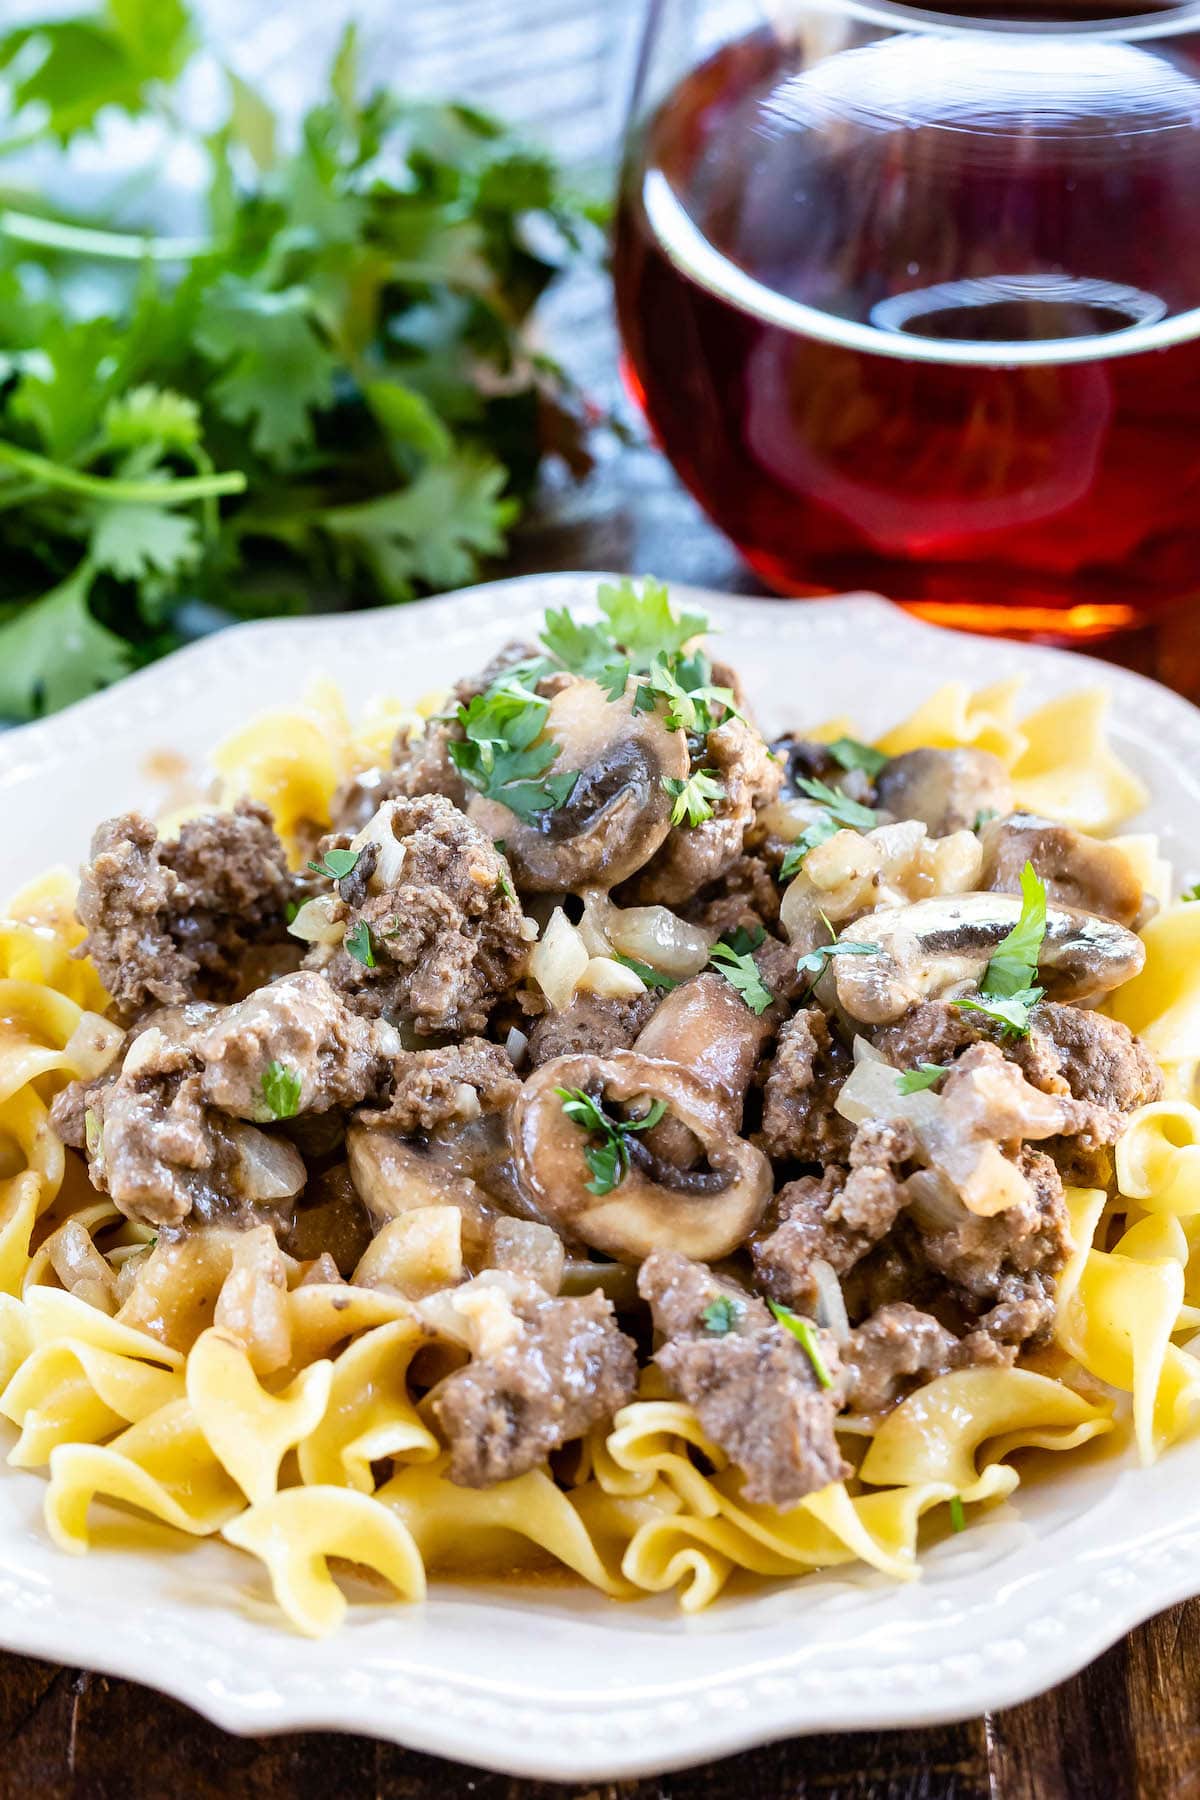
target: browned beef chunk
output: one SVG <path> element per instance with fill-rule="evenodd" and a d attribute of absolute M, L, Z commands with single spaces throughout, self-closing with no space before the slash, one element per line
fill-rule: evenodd
<path fill-rule="evenodd" d="M 854 1411 L 873 1413 L 886 1410 L 912 1388 L 957 1369 L 980 1365 L 1012 1362 L 1016 1347 L 1003 1344 L 983 1330 L 973 1331 L 961 1340 L 931 1315 L 904 1301 L 884 1304 L 850 1335 L 841 1352 L 847 1375 L 849 1404 Z"/>
<path fill-rule="evenodd" d="M 607 1056 L 616 1050 L 630 1048 L 658 1005 L 661 995 L 652 991 L 625 998 L 611 998 L 580 992 L 563 1011 L 544 1014 L 534 1025 L 530 1034 L 529 1053 L 531 1065 L 535 1068 L 559 1056 L 585 1054 Z"/>
<path fill-rule="evenodd" d="M 722 936 L 739 928 L 749 931 L 774 927 L 779 919 L 780 893 L 778 883 L 760 856 L 747 854 L 738 857 L 717 881 L 710 884 L 699 896 L 678 908 L 684 918 Z"/>
<path fill-rule="evenodd" d="M 403 848 L 403 862 L 396 882 L 349 909 L 346 941 L 360 946 L 357 959 L 343 945 L 328 963 L 321 945 L 309 957 L 357 1012 L 411 1019 L 420 1032 L 476 1032 L 483 1029 L 494 1003 L 513 988 L 524 967 L 528 951 L 521 908 L 512 897 L 507 866 L 491 842 L 445 797 L 428 795 L 388 802 L 381 825 Z"/>
<path fill-rule="evenodd" d="M 1029 861 L 1045 885 L 1050 904 L 1065 905 L 1110 918 L 1127 927 L 1133 926 L 1143 908 L 1143 889 L 1129 861 L 1120 848 L 1034 814 L 1015 813 L 987 824 L 981 837 L 984 860 L 981 885 L 994 891 L 1020 893 L 1021 872 Z"/>
<path fill-rule="evenodd" d="M 637 1369 L 634 1344 L 618 1329 L 609 1301 L 597 1291 L 580 1299 L 517 1299 L 513 1309 L 522 1329 L 510 1344 L 485 1357 L 476 1359 L 440 1384 L 431 1401 L 435 1420 L 451 1451 L 450 1479 L 459 1485 L 482 1488 L 517 1476 L 541 1464 L 550 1453 L 629 1403 L 635 1390 Z"/>
<path fill-rule="evenodd" d="M 658 1250 L 641 1265 L 638 1290 L 651 1306 L 655 1327 L 666 1339 L 655 1358 L 674 1391 L 695 1409 L 703 1429 L 743 1472 L 743 1494 L 748 1502 L 788 1507 L 849 1473 L 833 1433 L 841 1377 L 835 1346 L 826 1333 L 817 1333 L 818 1351 L 833 1386 L 822 1386 L 812 1359 L 793 1335 L 773 1320 L 765 1305 L 674 1251 Z"/>
<path fill-rule="evenodd" d="M 413 798 L 429 794 L 441 795 L 460 807 L 466 804 L 467 790 L 460 772 L 449 755 L 449 743 L 463 738 L 462 728 L 452 721 L 434 719 L 419 734 L 402 727 L 393 747 L 393 767 L 387 774 L 379 799 L 399 796 Z"/>
<path fill-rule="evenodd" d="M 87 1081 L 76 1080 L 68 1083 L 53 1099 L 50 1109 L 50 1124 L 61 1142 L 68 1147 L 81 1151 L 86 1147 L 86 1115 L 89 1089 L 93 1084 Z"/>
<path fill-rule="evenodd" d="M 906 1202 L 901 1169 L 915 1157 L 916 1147 L 910 1128 L 903 1120 L 866 1122 L 858 1127 L 851 1149 L 849 1171 L 831 1166 L 820 1179 L 806 1177 L 786 1185 L 776 1199 L 770 1230 L 758 1233 L 750 1248 L 758 1280 L 772 1297 L 809 1311 L 816 1303 L 817 1287 L 811 1267 L 818 1258 L 828 1263 L 839 1277 L 854 1267 L 892 1228 Z"/>
<path fill-rule="evenodd" d="M 264 987 L 218 1014 L 196 1039 L 195 1052 L 203 1066 L 199 1090 L 207 1102 L 238 1118 L 261 1121 L 275 1116 L 267 1091 L 273 1064 L 276 1078 L 299 1078 L 299 1088 L 289 1112 L 313 1113 L 357 1105 L 385 1085 L 397 1034 L 388 1027 L 353 1014 L 320 974 L 305 970 Z"/>
<path fill-rule="evenodd" d="M 831 1031 L 826 1015 L 816 1007 L 798 1012 L 782 1028 L 764 1089 L 761 1146 L 771 1158 L 825 1164 L 847 1160 L 854 1127 L 833 1109 L 841 1086 L 854 1065 L 851 1054 Z"/>
<path fill-rule="evenodd" d="M 899 1070 L 914 1068 L 922 1061 L 944 1065 L 969 1046 L 986 1039 L 988 1033 L 975 1021 L 980 1015 L 968 1013 L 944 1000 L 929 1000 L 913 1005 L 896 1023 L 879 1028 L 873 1035 L 874 1045 L 884 1059 Z"/>
<path fill-rule="evenodd" d="M 630 892 L 643 902 L 675 905 L 688 900 L 722 876 L 741 856 L 747 828 L 753 823 L 756 809 L 777 795 L 783 775 L 779 764 L 771 757 L 758 731 L 738 718 L 728 719 L 708 734 L 701 766 L 715 773 L 722 785 L 723 796 L 713 801 L 713 816 L 699 825 L 673 827 L 663 845 L 629 885 Z"/>
<path fill-rule="evenodd" d="M 1120 1022 L 1074 1006 L 1047 1001 L 1038 1006 L 1034 1015 L 1036 1037 L 1046 1046 L 1071 1094 L 1077 1099 L 1124 1115 L 1162 1096 L 1162 1072 L 1143 1043 Z M 1020 1062 L 1026 1049 L 1022 1043 L 1013 1054 Z"/>
<path fill-rule="evenodd" d="M 393 1089 L 387 1104 L 376 1110 L 364 1109 L 358 1117 L 367 1125 L 389 1124 L 406 1133 L 427 1132 L 509 1107 L 520 1092 L 521 1084 L 504 1049 L 476 1036 L 455 1044 L 417 1052 L 402 1051 L 392 1062 Z"/>
<path fill-rule="evenodd" d="M 204 814 L 183 824 L 177 842 L 161 842 L 149 822 L 133 812 L 105 822 L 97 831 L 81 876 L 77 913 L 88 934 L 81 951 L 89 954 L 117 1006 L 127 1014 L 153 1001 L 179 1005 L 198 996 L 219 997 L 234 991 L 248 947 L 282 933 L 290 882 L 285 856 L 266 809 L 243 799 L 233 811 Z"/>
<path fill-rule="evenodd" d="M 1012 785 L 1005 767 L 994 754 L 974 748 L 918 748 L 891 759 L 876 777 L 878 805 L 899 819 L 919 819 L 933 837 L 973 828 L 980 814 L 1009 812 L 1012 802 Z"/>

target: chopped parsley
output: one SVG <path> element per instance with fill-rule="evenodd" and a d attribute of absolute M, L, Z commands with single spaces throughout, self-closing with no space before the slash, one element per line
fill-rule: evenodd
<path fill-rule="evenodd" d="M 785 882 L 790 881 L 799 871 L 809 852 L 835 835 L 840 828 L 833 818 L 826 814 L 806 828 L 798 838 L 786 850 L 779 872 L 779 880 Z"/>
<path fill-rule="evenodd" d="M 998 945 L 981 980 L 979 999 L 962 999 L 953 1003 L 962 1009 L 979 1012 L 1000 1025 L 1004 1034 L 1020 1037 L 1029 1036 L 1031 1011 L 1042 998 L 1045 990 L 1036 984 L 1039 957 L 1044 941 L 1047 922 L 1047 889 L 1028 860 L 1021 873 L 1022 906 L 1017 922 Z"/>
<path fill-rule="evenodd" d="M 644 1117 L 634 1120 L 614 1119 L 586 1090 L 557 1087 L 554 1092 L 562 1100 L 564 1114 L 593 1140 L 584 1146 L 584 1158 L 593 1179 L 585 1184 L 589 1192 L 602 1196 L 612 1191 L 622 1182 L 630 1167 L 629 1137 L 632 1133 L 645 1131 L 657 1124 L 666 1111 L 665 1102 L 656 1100 Z"/>
<path fill-rule="evenodd" d="M 505 898 L 516 904 L 517 897 L 514 887 L 506 874 L 501 872 L 495 883 L 495 891 Z"/>
<path fill-rule="evenodd" d="M 662 786 L 674 801 L 671 813 L 671 824 L 677 826 L 685 824 L 695 827 L 714 817 L 711 801 L 723 799 L 727 790 L 712 769 L 700 769 L 687 778 L 662 777 Z"/>
<path fill-rule="evenodd" d="M 265 1119 L 287 1119 L 295 1116 L 298 1112 L 302 1086 L 302 1077 L 298 1071 L 277 1060 L 272 1060 L 262 1074 L 260 1086 L 261 1100 L 259 1115 Z"/>
<path fill-rule="evenodd" d="M 642 676 L 634 701 L 635 710 L 649 712 L 660 698 L 666 702 L 664 722 L 669 730 L 683 729 L 693 738 L 703 738 L 719 724 L 715 709 L 720 708 L 723 718 L 741 718 L 732 689 L 711 684 L 708 679 L 710 668 L 706 657 L 700 655 L 687 659 L 678 658 L 673 665 L 659 660 Z"/>
<path fill-rule="evenodd" d="M 332 881 L 339 881 L 352 873 L 360 858 L 363 850 L 341 849 L 332 849 L 327 851 L 321 861 L 309 861 L 307 867 L 316 874 L 325 876 Z"/>
<path fill-rule="evenodd" d="M 880 947 L 877 943 L 840 940 L 833 925 L 823 912 L 821 918 L 830 934 L 830 942 L 815 948 L 798 959 L 797 972 L 811 974 L 813 978 L 810 989 L 824 973 L 833 957 L 840 955 L 876 955 L 880 953 Z"/>
<path fill-rule="evenodd" d="M 943 1075 L 947 1072 L 948 1066 L 923 1061 L 906 1071 L 897 1074 L 896 1085 L 899 1095 L 909 1095 L 933 1088 Z"/>
<path fill-rule="evenodd" d="M 763 1014 L 773 1002 L 774 996 L 763 980 L 751 953 L 764 941 L 765 932 L 760 929 L 754 936 L 739 929 L 716 942 L 709 954 L 708 964 L 719 972 L 740 995 L 750 1009 L 757 1015 Z"/>
<path fill-rule="evenodd" d="M 576 770 L 547 774 L 560 749 L 553 740 L 541 739 L 551 703 L 523 682 L 519 672 L 508 670 L 485 691 L 457 709 L 455 715 L 466 737 L 448 743 L 448 753 L 465 780 L 488 798 L 498 801 L 527 823 L 537 814 L 562 807 L 569 798 L 579 778 Z"/>
<path fill-rule="evenodd" d="M 632 970 L 648 988 L 670 991 L 679 985 L 679 980 L 639 960 L 615 951 L 612 959 Z"/>
<path fill-rule="evenodd" d="M 811 1364 L 819 1386 L 827 1389 L 833 1387 L 833 1381 L 822 1355 L 817 1330 L 812 1321 L 797 1314 L 787 1307 L 773 1300 L 769 1300 L 768 1305 L 775 1318 L 802 1346 Z"/>
<path fill-rule="evenodd" d="M 966 1522 L 963 1501 L 959 1495 L 954 1495 L 949 1501 L 949 1513 L 952 1530 L 957 1533 L 965 1529 Z"/>
<path fill-rule="evenodd" d="M 1179 899 L 1184 903 L 1188 903 L 1200 901 L 1200 882 L 1197 882 L 1182 892 Z"/>
<path fill-rule="evenodd" d="M 723 1336 L 734 1330 L 744 1311 L 744 1306 L 730 1295 L 723 1294 L 715 1298 L 704 1307 L 700 1315 L 705 1330 L 714 1335 Z"/>
<path fill-rule="evenodd" d="M 825 808 L 831 818 L 843 827 L 859 830 L 867 830 L 879 825 L 879 816 L 877 812 L 815 778 L 801 777 L 797 783 L 798 789 L 806 796 Z"/>
<path fill-rule="evenodd" d="M 704 614 L 674 613 L 666 586 L 647 576 L 639 590 L 631 580 L 600 586 L 597 603 L 607 623 L 577 622 L 566 608 L 547 611 L 541 640 L 557 664 L 578 675 L 597 681 L 611 701 L 620 698 L 632 674 L 649 678 L 652 671 L 665 671 L 667 681 L 687 664 L 697 675 L 680 690 L 685 693 L 707 681 L 708 661 L 701 655 L 684 658 L 684 646 L 693 638 L 707 631 L 710 623 Z M 641 708 L 646 711 L 654 702 L 652 694 Z"/>
<path fill-rule="evenodd" d="M 289 926 L 293 923 L 298 915 L 301 908 L 300 902 L 294 899 L 289 899 L 285 904 L 285 923 Z"/>
<path fill-rule="evenodd" d="M 374 968 L 376 964 L 370 928 L 365 920 L 361 920 L 344 936 L 343 945 L 348 954 L 363 967 Z"/>
<path fill-rule="evenodd" d="M 884 753 L 854 738 L 842 736 L 827 745 L 830 754 L 844 771 L 860 770 L 873 780 L 891 759 Z"/>

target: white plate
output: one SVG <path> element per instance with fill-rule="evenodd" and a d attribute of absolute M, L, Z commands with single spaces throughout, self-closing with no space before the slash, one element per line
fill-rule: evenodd
<path fill-rule="evenodd" d="M 1105 1451 L 1062 1460 L 968 1530 L 926 1554 L 921 1580 L 900 1587 L 867 1570 L 840 1571 L 728 1594 L 700 1618 L 682 1619 L 669 1598 L 619 1606 L 580 1588 L 437 1585 L 424 1607 L 378 1603 L 362 1590 L 340 1635 L 314 1644 L 290 1632 L 272 1606 L 259 1565 L 223 1546 L 155 1533 L 162 1549 L 130 1548 L 112 1512 L 102 1545 L 81 1561 L 55 1552 L 41 1527 L 42 1477 L 0 1469 L 0 1642 L 7 1648 L 136 1679 L 166 1690 L 233 1732 L 338 1727 L 509 1772 L 574 1781 L 660 1772 L 794 1733 L 939 1723 L 1016 1703 L 1075 1672 L 1135 1623 L 1200 1589 L 1200 1441 L 1175 1447 L 1150 1471 Z M 297 697 L 311 675 L 332 675 L 355 701 L 384 690 L 412 696 L 478 665 L 509 636 L 533 634 L 546 605 L 589 606 L 597 576 L 562 575 L 503 582 L 423 606 L 342 617 L 248 625 L 196 645 L 63 714 L 0 739 L 0 791 L 8 889 L 52 862 L 79 858 L 98 817 L 160 796 L 143 769 L 147 754 L 169 746 L 197 756 L 258 708 Z M 802 724 L 848 710 L 867 733 L 897 719 L 942 681 L 1027 674 L 1030 703 L 1099 678 L 1113 690 L 1115 743 L 1156 794 L 1147 819 L 1192 878 L 1200 852 L 1200 712 L 1143 678 L 1054 651 L 942 633 L 869 598 L 791 605 L 677 591 L 710 612 L 767 725 Z"/>

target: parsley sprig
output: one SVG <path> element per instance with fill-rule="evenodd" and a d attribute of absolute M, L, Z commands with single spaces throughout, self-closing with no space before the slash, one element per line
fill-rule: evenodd
<path fill-rule="evenodd" d="M 787 849 L 782 860 L 779 872 L 779 881 L 784 882 L 790 881 L 799 871 L 809 852 L 835 835 L 840 828 L 836 821 L 827 813 L 805 829 L 801 834 Z"/>
<path fill-rule="evenodd" d="M 937 1064 L 926 1061 L 921 1061 L 911 1068 L 896 1075 L 896 1087 L 899 1094 L 905 1096 L 933 1088 L 948 1071 L 948 1065 Z"/>
<path fill-rule="evenodd" d="M 864 831 L 879 825 L 879 815 L 877 811 L 858 802 L 816 778 L 801 777 L 796 785 L 803 794 L 825 808 L 831 820 L 841 827 Z"/>
<path fill-rule="evenodd" d="M 848 955 L 876 955 L 880 953 L 880 946 L 873 942 L 846 941 L 839 938 L 835 928 L 823 911 L 820 916 L 830 935 L 830 941 L 815 948 L 798 959 L 796 971 L 812 975 L 808 992 L 812 989 L 828 967 L 832 957 Z"/>
<path fill-rule="evenodd" d="M 662 786 L 674 800 L 671 815 L 671 823 L 676 826 L 685 824 L 695 827 L 714 817 L 711 801 L 723 799 L 727 790 L 714 771 L 701 768 L 686 778 L 662 777 Z"/>
<path fill-rule="evenodd" d="M 773 1300 L 769 1300 L 768 1305 L 775 1318 L 800 1344 L 808 1358 L 819 1386 L 829 1390 L 833 1385 L 833 1380 L 822 1355 L 816 1326 L 808 1319 L 798 1315 L 789 1308 Z"/>
<path fill-rule="evenodd" d="M 632 970 L 648 988 L 669 991 L 680 985 L 679 980 L 637 959 L 619 952 L 613 952 L 614 960 Z"/>
<path fill-rule="evenodd" d="M 1181 892 L 1180 899 L 1182 902 L 1189 903 L 1200 901 L 1200 882 L 1196 882 L 1186 889 Z"/>
<path fill-rule="evenodd" d="M 551 703 L 509 671 L 483 692 L 457 708 L 456 716 L 465 738 L 448 742 L 448 753 L 466 781 L 486 796 L 500 802 L 527 823 L 537 814 L 564 806 L 579 779 L 578 771 L 547 772 L 559 753 L 559 745 L 543 735 Z"/>
<path fill-rule="evenodd" d="M 724 1336 L 734 1331 L 745 1310 L 744 1305 L 729 1294 L 721 1294 L 708 1303 L 701 1311 L 700 1318 L 704 1329 L 713 1335 Z"/>
<path fill-rule="evenodd" d="M 302 1087 L 302 1077 L 300 1072 L 278 1060 L 272 1060 L 263 1072 L 260 1083 L 261 1103 L 258 1112 L 263 1120 L 280 1120 L 293 1117 L 298 1113 Z"/>
<path fill-rule="evenodd" d="M 351 874 L 359 861 L 362 851 L 349 849 L 331 849 L 325 853 L 320 861 L 310 860 L 307 865 L 308 869 L 335 882 L 340 881 Z"/>
<path fill-rule="evenodd" d="M 739 994 L 753 1013 L 761 1016 L 774 1001 L 774 996 L 763 980 L 752 954 L 765 940 L 765 932 L 760 928 L 754 933 L 748 933 L 739 927 L 719 940 L 709 952 L 708 965 L 720 973 Z"/>
<path fill-rule="evenodd" d="M 593 1140 L 584 1145 L 584 1159 L 594 1179 L 585 1184 L 589 1192 L 602 1196 L 612 1191 L 623 1181 L 630 1168 L 629 1138 L 631 1134 L 648 1130 L 658 1123 L 667 1109 L 663 1100 L 656 1101 L 641 1119 L 628 1120 L 611 1117 L 599 1102 L 583 1089 L 556 1087 L 554 1092 L 562 1101 L 564 1114 Z"/>
<path fill-rule="evenodd" d="M 829 743 L 828 748 L 830 754 L 843 770 L 847 771 L 860 770 L 873 780 L 891 760 L 886 754 L 854 738 L 843 736 Z"/>
<path fill-rule="evenodd" d="M 1032 1011 L 1046 992 L 1035 980 L 1047 925 L 1047 889 L 1028 860 L 1021 873 L 1022 905 L 1018 920 L 993 953 L 980 984 L 979 998 L 962 998 L 953 1003 L 961 1009 L 980 1013 L 1000 1025 L 1004 1036 L 1025 1037 L 1029 1035 Z"/>

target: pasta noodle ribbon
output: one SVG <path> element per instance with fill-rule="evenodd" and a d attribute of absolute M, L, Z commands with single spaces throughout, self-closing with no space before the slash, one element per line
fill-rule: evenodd
<path fill-rule="evenodd" d="M 286 846 L 296 854 L 307 827 L 328 825 L 333 794 L 352 771 L 353 759 L 349 721 L 341 695 L 331 682 L 312 683 L 300 707 L 266 713 L 223 742 L 214 753 L 213 762 L 222 779 L 221 804 L 229 806 L 245 795 L 271 809 L 276 829 Z"/>
<path fill-rule="evenodd" d="M 340 1283 L 306 1283 L 291 1290 L 287 1296 L 292 1335 L 292 1368 L 330 1354 L 345 1339 L 394 1321 L 416 1319 L 411 1303 L 398 1294 Z"/>
<path fill-rule="evenodd" d="M 276 1490 L 279 1467 L 285 1454 L 315 1431 L 329 1401 L 333 1367 L 328 1361 L 317 1362 L 302 1371 L 286 1390 L 276 1396 L 261 1387 L 247 1352 L 216 1327 L 202 1333 L 188 1356 L 186 1368 L 187 1395 L 197 1425 L 214 1455 L 254 1505 L 267 1500 Z"/>
<path fill-rule="evenodd" d="M 1143 1107 L 1135 1114 L 1117 1146 L 1115 1158 L 1119 1191 L 1150 1212 L 1165 1212 L 1181 1218 L 1200 1214 L 1200 1108 L 1180 1101 L 1159 1101 Z"/>
<path fill-rule="evenodd" d="M 1094 687 L 1056 698 L 1020 721 L 1026 745 L 1011 767 L 1016 799 L 1021 807 L 1090 833 L 1107 833 L 1146 805 L 1150 796 L 1145 786 L 1121 761 L 1109 744 L 1105 726 L 1110 701 L 1106 689 Z"/>
<path fill-rule="evenodd" d="M 402 1519 L 377 1500 L 348 1488 L 322 1486 L 286 1489 L 251 1507 L 223 1527 L 226 1540 L 259 1557 L 267 1567 L 276 1601 L 299 1630 L 312 1637 L 334 1632 L 344 1619 L 347 1603 L 329 1572 L 328 1559 L 337 1556 L 367 1568 L 388 1580 L 403 1599 L 418 1600 L 425 1596 L 425 1576 L 420 1553 Z"/>
<path fill-rule="evenodd" d="M 399 1319 L 369 1331 L 346 1349 L 332 1366 L 332 1383 L 324 1413 L 298 1447 L 301 1478 L 308 1485 L 346 1485 L 366 1494 L 375 1491 L 372 1463 L 395 1456 L 414 1461 L 432 1460 L 440 1451 L 438 1440 L 421 1421 L 409 1394 L 407 1378 L 410 1357 L 427 1340 L 416 1320 Z"/>
<path fill-rule="evenodd" d="M 1200 1059 L 1200 904 L 1194 902 L 1172 905 L 1152 918 L 1141 933 L 1147 954 L 1144 969 L 1109 998 L 1108 1011 L 1144 1040 L 1154 1056 L 1165 1065 L 1190 1063 Z"/>
<path fill-rule="evenodd" d="M 47 1462 L 53 1450 L 62 1442 L 97 1443 L 181 1397 L 184 1383 L 177 1374 L 121 1354 L 70 1338 L 38 1348 L 25 1360 L 0 1397 L 0 1411 L 21 1428 L 21 1435 L 7 1459 L 12 1466 L 33 1467 Z"/>
<path fill-rule="evenodd" d="M 47 1286 L 31 1288 L 25 1296 L 24 1305 L 35 1346 L 51 1345 L 64 1339 L 75 1339 L 115 1353 L 162 1364 L 171 1369 L 182 1369 L 184 1359 L 179 1352 L 148 1334 L 104 1313 L 68 1292 Z"/>
<path fill-rule="evenodd" d="M 48 1530 L 58 1547 L 78 1555 L 89 1545 L 88 1510 L 94 1497 L 119 1501 L 192 1535 L 211 1535 L 243 1509 L 243 1494 L 213 1454 L 199 1428 L 186 1398 L 174 1401 L 124 1431 L 107 1445 L 61 1444 L 51 1454 L 45 1509 Z"/>
<path fill-rule="evenodd" d="M 971 747 L 989 751 L 1011 768 L 1027 742 L 1015 719 L 1016 700 L 1021 686 L 1020 678 L 1011 678 L 972 694 L 965 682 L 949 682 L 939 689 L 906 720 L 878 740 L 878 748 L 890 757 L 923 747 L 947 748 Z"/>

